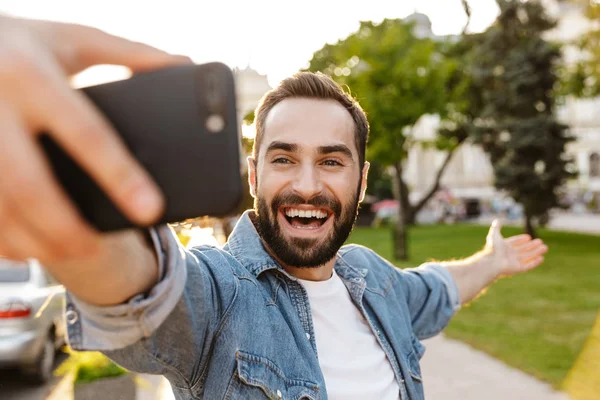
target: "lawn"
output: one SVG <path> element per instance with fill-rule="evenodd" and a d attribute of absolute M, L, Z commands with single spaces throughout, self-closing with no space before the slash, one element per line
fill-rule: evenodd
<path fill-rule="evenodd" d="M 559 387 L 580 352 L 597 316 L 600 305 L 600 236 L 596 236 L 540 230 L 539 234 L 548 243 L 550 250 L 543 265 L 529 273 L 498 281 L 482 296 L 461 310 L 445 331 L 446 335 L 466 342 L 517 368 Z M 356 228 L 348 242 L 364 244 L 400 267 L 412 267 L 433 259 L 442 260 L 467 256 L 482 248 L 487 231 L 486 227 L 467 225 L 448 226 L 421 226 L 410 229 L 409 245 L 411 260 L 407 262 L 393 261 L 392 256 L 391 232 L 385 228 Z M 507 236 L 522 233 L 518 228 L 503 228 L 503 234 Z"/>

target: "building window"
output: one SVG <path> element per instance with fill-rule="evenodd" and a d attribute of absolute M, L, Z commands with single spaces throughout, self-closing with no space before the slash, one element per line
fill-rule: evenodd
<path fill-rule="evenodd" d="M 595 152 L 590 155 L 589 164 L 589 176 L 593 178 L 595 178 L 600 177 L 600 154 Z"/>

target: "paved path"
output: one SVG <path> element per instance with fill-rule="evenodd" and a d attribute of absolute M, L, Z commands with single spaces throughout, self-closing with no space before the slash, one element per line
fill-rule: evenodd
<path fill-rule="evenodd" d="M 548 226 L 550 229 L 585 233 L 600 234 L 600 214 L 590 214 L 580 215 L 564 213 L 555 215 L 551 220 Z"/>
<path fill-rule="evenodd" d="M 584 214 L 558 213 L 553 215 L 547 227 L 553 230 L 592 234 L 596 234 L 600 235 L 600 214 Z M 480 217 L 478 223 L 485 225 L 489 225 L 495 217 L 490 215 Z M 521 221 L 507 221 L 506 219 L 502 219 L 503 225 L 514 225 L 521 226 L 523 225 Z"/>
<path fill-rule="evenodd" d="M 510 367 L 480 351 L 475 350 L 462 342 L 439 336 L 422 342 L 427 348 L 421 363 L 425 389 L 425 399 L 430 400 L 507 400 L 569 400 L 567 395 L 553 391 L 550 385 L 540 382 L 521 371 Z"/>
<path fill-rule="evenodd" d="M 52 377 L 50 381 L 45 385 L 37 386 L 26 380 L 16 369 L 6 370 L 2 369 L 0 372 L 0 400 L 43 400 L 60 381 L 60 377 Z M 60 363 L 66 359 L 66 355 L 63 353 L 58 353 L 55 365 L 56 368 Z"/>
<path fill-rule="evenodd" d="M 424 342 L 427 350 L 421 364 L 424 379 L 426 400 L 477 400 L 481 399 L 492 400 L 502 400 L 506 399 L 517 400 L 565 400 L 569 398 L 566 394 L 554 391 L 550 385 L 539 381 L 519 370 L 512 368 L 482 352 L 474 349 L 462 342 L 446 338 L 442 335 Z M 600 234 L 600 215 L 578 215 L 566 213 L 561 213 L 553 216 L 548 228 L 556 230 L 593 234 Z M 488 225 L 494 217 L 482 217 L 480 223 Z M 522 224 L 518 221 L 514 223 L 502 222 L 506 225 Z"/>

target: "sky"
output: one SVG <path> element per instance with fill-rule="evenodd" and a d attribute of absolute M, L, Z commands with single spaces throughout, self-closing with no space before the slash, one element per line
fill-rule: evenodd
<path fill-rule="evenodd" d="M 466 21 L 460 0 L 306 0 L 299 1 L 269 0 L 214 0 L 210 2 L 198 0 L 141 1 L 137 0 L 1 0 L 0 13 L 24 17 L 78 23 L 93 26 L 114 34 L 155 46 L 170 52 L 188 55 L 196 62 L 221 61 L 232 67 L 250 67 L 267 76 L 272 86 L 306 65 L 313 53 L 327 43 L 334 43 L 355 31 L 361 20 L 380 21 L 385 18 L 402 18 L 416 11 L 430 16 L 434 33 L 439 35 L 460 33 Z M 482 31 L 494 21 L 498 11 L 495 0 L 469 0 L 472 10 L 471 31 Z M 81 86 L 122 78 L 128 73 L 121 68 L 97 67 L 81 75 L 75 84 Z"/>

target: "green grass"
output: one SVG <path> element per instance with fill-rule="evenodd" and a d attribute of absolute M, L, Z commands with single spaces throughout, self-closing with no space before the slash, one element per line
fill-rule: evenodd
<path fill-rule="evenodd" d="M 60 365 L 55 372 L 56 375 L 65 375 L 71 372 L 74 372 L 74 383 L 79 384 L 92 382 L 98 379 L 116 377 L 126 374 L 128 371 L 115 363 L 99 352 L 81 352 L 70 350 L 70 357 Z"/>
<path fill-rule="evenodd" d="M 460 311 L 445 331 L 447 336 L 461 340 L 507 363 L 558 387 L 573 364 L 591 330 L 600 307 L 600 236 L 587 235 L 540 230 L 538 234 L 546 241 L 550 249 L 544 264 L 535 270 L 525 274 L 500 280 L 490 287 L 486 293 Z M 442 260 L 466 257 L 482 248 L 487 231 L 486 227 L 467 225 L 431 226 L 415 227 L 410 230 L 409 248 L 411 260 L 407 262 L 394 261 L 392 257 L 392 240 L 389 228 L 356 228 L 349 241 L 370 247 L 384 257 L 401 267 L 412 267 L 433 259 Z M 504 237 L 521 233 L 520 229 L 507 227 L 503 229 Z"/>

